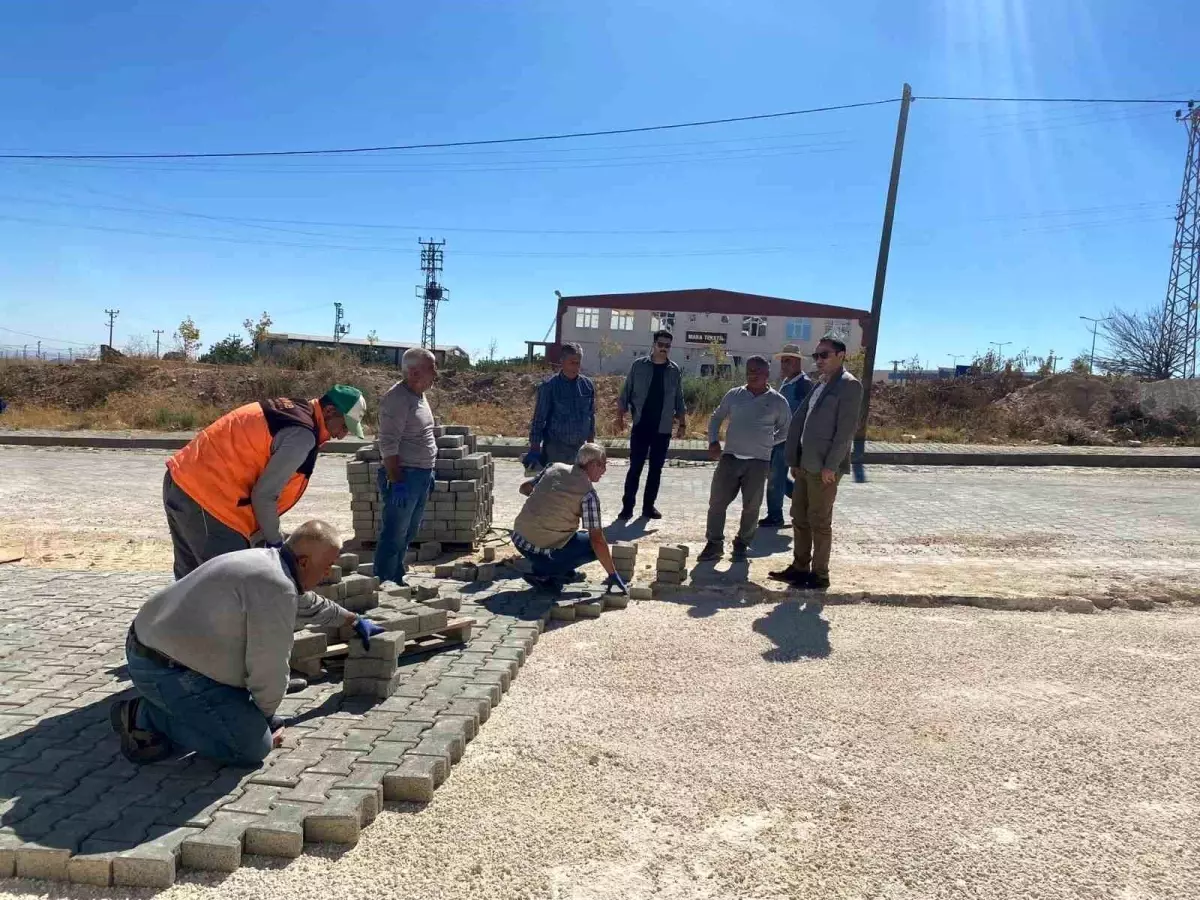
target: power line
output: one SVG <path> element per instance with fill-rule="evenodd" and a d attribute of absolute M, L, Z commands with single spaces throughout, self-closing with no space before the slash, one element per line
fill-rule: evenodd
<path fill-rule="evenodd" d="M 68 345 L 85 347 L 92 346 L 95 342 L 81 342 L 49 337 L 16 330 L 0 326 L 0 330 L 8 333 L 15 334 L 30 338 L 42 340 L 52 344 L 61 345 Z"/>
<path fill-rule="evenodd" d="M 794 117 L 804 115 L 879 106 L 898 102 L 898 98 L 884 99 L 787 111 L 683 122 L 580 132 L 557 133 L 509 138 L 500 138 L 359 147 L 294 150 L 166 153 L 68 154 L 0 154 L 0 159 L 29 160 L 113 160 L 204 159 L 348 155 L 424 149 L 440 149 L 563 140 L 655 132 Z"/>
<path fill-rule="evenodd" d="M 1140 104 L 1163 104 L 1176 105 L 1187 104 L 1187 100 L 1152 98 L 1058 98 L 1036 97 L 1008 97 L 927 95 L 913 98 L 914 100 L 933 101 L 978 102 L 1044 103 L 1129 105 Z"/>

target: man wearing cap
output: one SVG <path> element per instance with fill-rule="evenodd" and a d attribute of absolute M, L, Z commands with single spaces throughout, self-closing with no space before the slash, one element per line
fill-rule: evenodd
<path fill-rule="evenodd" d="M 378 487 L 383 508 L 383 519 L 374 560 L 374 573 L 380 580 L 402 584 L 406 573 L 405 560 L 407 549 L 419 530 L 427 499 L 432 489 L 437 450 L 433 414 L 424 393 L 432 387 L 437 375 L 436 360 L 431 352 L 422 348 L 409 348 L 402 358 L 403 380 L 392 386 L 380 399 L 379 430 L 379 445 L 382 462 L 378 475 Z"/>
<path fill-rule="evenodd" d="M 244 405 L 219 418 L 168 460 L 163 486 L 163 500 L 173 546 L 175 578 L 181 579 L 203 563 L 219 555 L 257 545 L 278 548 L 283 542 L 279 518 L 301 499 L 309 483 L 321 444 L 353 434 L 362 439 L 363 395 L 357 388 L 336 384 L 317 400 L 277 398 Z"/>
<path fill-rule="evenodd" d="M 813 356 L 820 377 L 808 399 L 791 420 L 785 452 L 795 483 L 792 508 L 794 532 L 793 561 L 786 569 L 768 573 L 771 577 L 802 588 L 823 590 L 829 587 L 829 565 L 831 549 L 833 509 L 841 476 L 850 471 L 851 447 L 861 414 L 863 388 L 858 379 L 844 369 L 846 345 L 838 335 L 822 337 Z"/>
<path fill-rule="evenodd" d="M 793 483 L 789 476 L 785 450 L 786 436 L 774 446 L 771 458 L 771 467 L 767 492 L 767 515 L 759 523 L 760 527 L 782 527 L 785 523 L 783 515 L 783 501 L 785 496 L 789 498 L 793 497 Z M 788 402 L 793 417 L 812 389 L 812 383 L 803 370 L 803 355 L 798 343 L 786 343 L 777 356 L 780 360 L 782 382 L 778 390 Z"/>

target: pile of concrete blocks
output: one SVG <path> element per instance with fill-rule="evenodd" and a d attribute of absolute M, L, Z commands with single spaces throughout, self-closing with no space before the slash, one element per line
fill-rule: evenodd
<path fill-rule="evenodd" d="M 399 684 L 398 659 L 405 646 L 406 636 L 404 632 L 377 634 L 370 639 L 369 647 L 364 647 L 361 640 L 350 641 L 344 670 L 343 693 L 348 696 L 361 696 L 383 699 L 392 696 Z"/>
<path fill-rule="evenodd" d="M 656 582 L 676 585 L 683 584 L 687 575 L 686 569 L 689 550 L 687 545 L 679 544 L 677 545 L 664 545 L 659 548 L 656 571 Z"/>
<path fill-rule="evenodd" d="M 313 592 L 335 602 L 352 612 L 361 614 L 373 609 L 379 604 L 376 596 L 379 586 L 379 582 L 370 571 L 369 564 L 365 571 L 356 554 L 343 554 L 331 569 L 329 575 Z"/>
<path fill-rule="evenodd" d="M 422 524 L 415 540 L 421 547 L 420 551 L 405 558 L 411 561 L 430 561 L 440 555 L 444 544 L 473 546 L 486 535 L 491 526 L 493 511 L 494 463 L 490 453 L 477 451 L 476 439 L 467 426 L 437 426 L 434 431 L 438 446 L 433 492 L 427 500 Z M 382 503 L 378 493 L 378 472 L 381 464 L 378 445 L 360 449 L 347 467 L 354 532 L 354 546 L 363 550 L 374 550 L 382 524 Z M 426 551 L 425 544 L 437 544 Z"/>
<path fill-rule="evenodd" d="M 627 585 L 633 581 L 635 574 L 638 550 L 638 545 L 633 542 L 615 542 L 610 549 L 615 569 Z"/>

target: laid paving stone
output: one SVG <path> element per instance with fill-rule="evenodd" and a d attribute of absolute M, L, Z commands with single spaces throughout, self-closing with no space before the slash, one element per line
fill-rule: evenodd
<path fill-rule="evenodd" d="M 64 629 L 49 650 L 18 633 L 0 630 L 0 837 L 0 878 L 17 874 L 97 886 L 165 888 L 186 868 L 224 872 L 238 868 L 245 853 L 289 859 L 303 854 L 305 840 L 353 844 L 386 801 L 428 803 L 510 685 L 550 615 L 552 603 L 506 581 L 464 597 L 424 585 L 378 597 L 402 626 L 372 641 L 372 654 L 348 649 L 361 671 L 392 667 L 408 628 L 445 622 L 447 611 L 462 608 L 478 623 L 469 643 L 398 665 L 397 693 L 384 699 L 346 697 L 340 680 L 317 681 L 285 699 L 287 714 L 300 716 L 259 770 L 225 767 L 191 755 L 140 768 L 123 760 L 108 722 L 108 704 L 128 694 L 123 648 L 134 598 L 147 596 L 170 580 L 161 575 L 98 575 L 32 569 L 16 572 L 0 569 L 0 609 L 18 620 L 38 615 L 48 602 L 56 604 Z M 324 588 L 353 589 L 359 598 L 374 590 L 373 576 L 352 575 L 365 559 L 344 560 L 341 580 Z M 335 636 L 315 630 L 295 637 L 305 654 Z M 417 607 L 410 598 L 439 604 Z"/>

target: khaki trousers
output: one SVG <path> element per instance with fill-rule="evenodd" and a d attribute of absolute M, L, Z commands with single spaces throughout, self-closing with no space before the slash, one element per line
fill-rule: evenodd
<path fill-rule="evenodd" d="M 800 477 L 796 479 L 792 500 L 792 518 L 794 529 L 794 566 L 803 571 L 811 570 L 816 575 L 828 577 L 832 538 L 832 515 L 838 487 L 842 474 L 837 472 L 833 485 L 824 485 L 820 474 L 801 470 Z"/>

